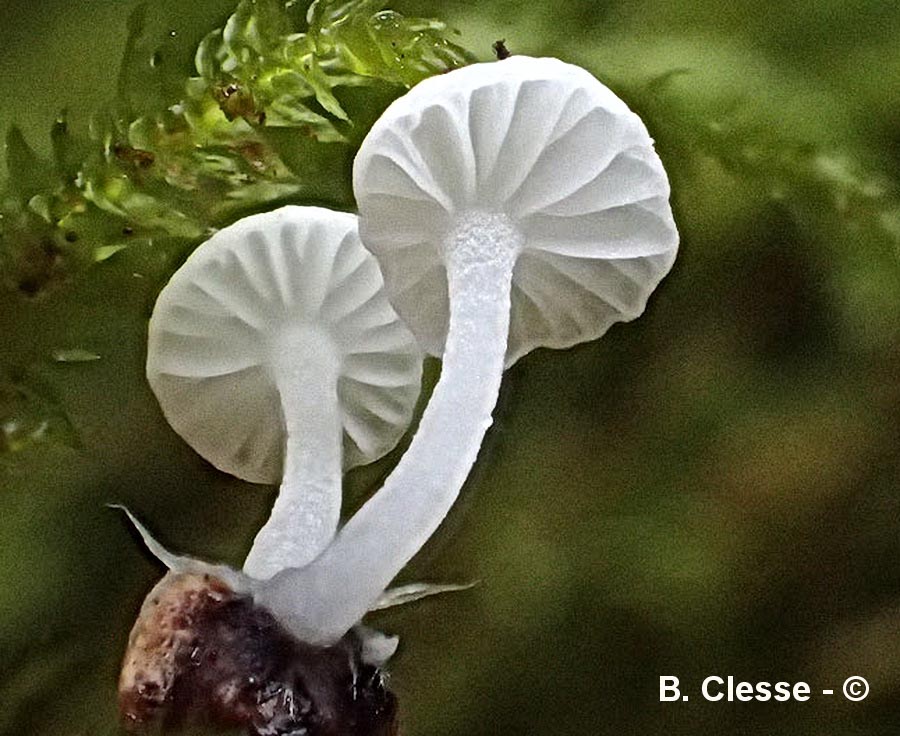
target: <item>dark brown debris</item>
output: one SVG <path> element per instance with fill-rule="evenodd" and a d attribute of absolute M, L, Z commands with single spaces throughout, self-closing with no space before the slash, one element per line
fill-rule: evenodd
<path fill-rule="evenodd" d="M 131 635 L 119 682 L 119 707 L 124 722 L 131 730 L 160 725 L 164 728 L 202 721 L 231 727 L 242 726 L 252 736 L 391 736 L 396 733 L 396 702 L 379 669 L 360 660 L 360 643 L 353 631 L 332 647 L 316 647 L 297 640 L 284 630 L 268 611 L 255 605 L 250 597 L 234 593 L 221 581 L 208 575 L 171 572 L 149 593 Z"/>
<path fill-rule="evenodd" d="M 499 39 L 493 43 L 492 47 L 497 60 L 503 60 L 510 57 L 511 53 L 506 45 L 505 39 Z"/>
<path fill-rule="evenodd" d="M 117 143 L 112 146 L 112 153 L 118 160 L 124 164 L 128 164 L 136 169 L 146 169 L 152 166 L 155 160 L 155 155 L 150 151 L 140 149 L 120 143 Z"/>

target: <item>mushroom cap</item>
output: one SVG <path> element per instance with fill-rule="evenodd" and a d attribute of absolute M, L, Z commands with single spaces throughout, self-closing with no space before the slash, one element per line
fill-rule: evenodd
<path fill-rule="evenodd" d="M 218 232 L 195 250 L 160 293 L 149 324 L 147 378 L 169 423 L 197 452 L 221 470 L 252 482 L 273 483 L 281 480 L 286 440 L 280 396 L 272 366 L 276 355 L 283 357 L 298 326 L 309 329 L 311 350 L 327 349 L 322 366 L 338 361 L 337 392 L 342 423 L 344 468 L 372 461 L 393 448 L 409 424 L 420 389 L 422 355 L 416 341 L 387 301 L 378 264 L 359 242 L 356 216 L 316 207 L 286 206 L 276 211 L 247 217 Z"/>
<path fill-rule="evenodd" d="M 639 317 L 651 292 L 672 266 L 679 241 L 669 203 L 669 182 L 643 122 L 616 95 L 585 70 L 555 59 L 514 56 L 502 61 L 472 65 L 424 80 L 388 108 L 365 138 L 353 166 L 362 242 L 378 257 L 391 303 L 429 353 L 442 355 L 449 319 L 447 276 L 442 252 L 451 235 L 480 221 L 515 229 L 521 244 L 513 275 L 510 331 L 506 356 L 507 366 L 537 346 L 563 348 L 599 337 L 615 322 Z"/>

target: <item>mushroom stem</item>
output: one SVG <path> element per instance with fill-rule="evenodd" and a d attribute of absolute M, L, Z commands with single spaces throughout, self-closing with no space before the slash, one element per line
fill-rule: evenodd
<path fill-rule="evenodd" d="M 273 373 L 281 401 L 286 440 L 283 481 L 269 519 L 258 533 L 244 564 L 244 572 L 255 579 L 268 579 L 281 569 L 305 566 L 318 555 L 333 538 L 340 518 L 342 459 L 342 428 L 337 391 L 339 360 L 335 349 L 328 338 L 313 328 L 301 327 L 282 337 L 273 348 Z"/>
<path fill-rule="evenodd" d="M 474 214 L 466 218 L 444 244 L 451 312 L 441 375 L 410 446 L 381 489 L 351 519 L 322 554 L 303 570 L 284 570 L 259 592 L 258 599 L 302 638 L 323 644 L 336 641 L 371 609 L 385 588 L 435 531 L 454 502 L 475 461 L 497 400 L 503 371 L 509 325 L 512 269 L 522 240 L 503 216 Z"/>

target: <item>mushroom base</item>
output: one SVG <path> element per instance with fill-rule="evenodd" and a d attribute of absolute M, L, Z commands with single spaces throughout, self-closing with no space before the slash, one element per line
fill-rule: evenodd
<path fill-rule="evenodd" d="M 315 647 L 290 636 L 267 610 L 256 605 L 250 597 L 234 593 L 225 583 L 211 575 L 170 572 L 149 594 L 132 631 L 119 682 L 119 709 L 126 726 L 134 730 L 152 726 L 172 727 L 203 720 L 221 726 L 243 727 L 254 736 L 389 736 L 396 733 L 396 699 L 386 688 L 381 670 L 361 659 L 361 642 L 352 631 L 332 647 Z"/>

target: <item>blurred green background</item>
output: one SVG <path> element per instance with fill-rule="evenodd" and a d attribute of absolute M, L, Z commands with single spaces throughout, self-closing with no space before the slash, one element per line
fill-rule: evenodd
<path fill-rule="evenodd" d="M 400 12 L 440 18 L 461 30 L 460 42 L 485 60 L 499 37 L 516 53 L 553 55 L 588 67 L 644 116 L 671 178 L 682 243 L 679 259 L 642 318 L 572 351 L 531 353 L 506 374 L 496 422 L 461 498 L 434 539 L 403 574 L 401 580 L 482 581 L 476 588 L 373 616 L 373 625 L 401 636 L 401 651 L 390 667 L 406 736 L 502 734 L 896 734 L 900 729 L 900 339 L 900 5 L 882 0 L 617 2 L 397 2 Z M 0 734 L 116 734 L 116 671 L 135 612 L 160 572 L 107 502 L 125 503 L 172 549 L 239 564 L 271 503 L 274 489 L 249 486 L 212 470 L 166 426 L 143 378 L 145 327 L 155 293 L 174 263 L 150 249 L 125 250 L 39 300 L 0 291 L 0 369 L 26 379 L 52 410 L 53 441 L 36 441 L 0 456 Z M 49 151 L 46 130 L 62 107 L 76 129 L 112 96 L 133 1 L 0 2 L 0 125 L 18 124 L 37 150 Z M 699 697 L 699 682 L 711 673 L 751 680 L 802 680 L 837 693 L 802 703 L 707 703 Z M 150 10 L 176 43 L 192 46 L 234 8 L 230 0 L 158 1 Z M 360 505 L 400 455 L 396 453 L 346 479 L 348 511 Z M 658 676 L 679 675 L 691 702 L 658 703 Z M 845 677 L 866 676 L 872 692 L 863 703 L 848 703 L 839 694 Z M 92 361 L 60 361 L 74 348 L 100 356 Z"/>

